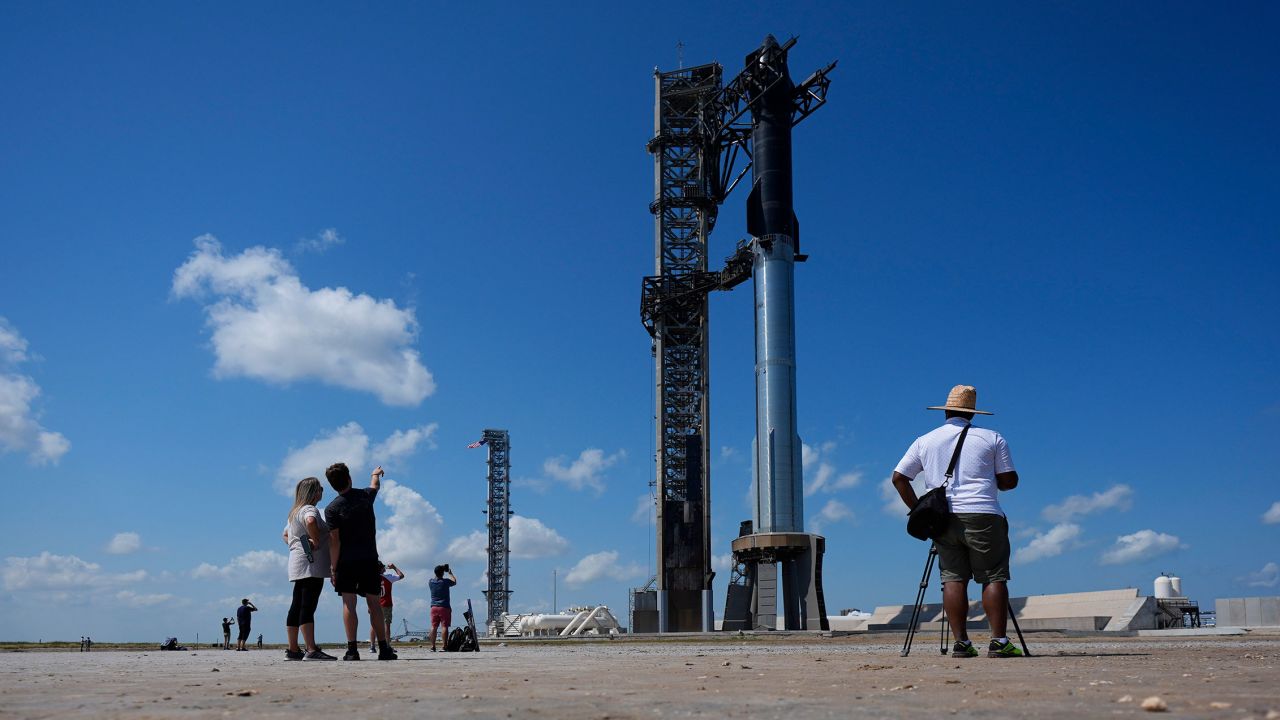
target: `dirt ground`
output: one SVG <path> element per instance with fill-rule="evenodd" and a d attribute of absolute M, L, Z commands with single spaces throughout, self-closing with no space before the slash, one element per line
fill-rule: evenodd
<path fill-rule="evenodd" d="M 899 657 L 902 636 L 753 638 L 651 642 L 612 641 L 487 644 L 479 653 L 443 654 L 405 645 L 397 662 L 285 662 L 281 650 L 170 652 L 0 652 L 0 718 L 184 718 L 225 717 L 508 718 L 589 719 L 693 717 L 773 718 L 926 717 L 942 716 L 1080 718 L 1145 715 L 1142 700 L 1158 695 L 1174 717 L 1280 719 L 1280 636 L 1168 638 L 1068 638 L 1028 635 L 1034 657 L 1023 659 L 953 658 L 939 654 L 937 635 L 920 635 L 910 658 Z"/>

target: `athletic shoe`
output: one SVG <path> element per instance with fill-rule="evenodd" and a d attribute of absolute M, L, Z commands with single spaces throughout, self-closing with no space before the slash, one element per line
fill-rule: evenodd
<path fill-rule="evenodd" d="M 306 654 L 304 659 L 308 661 L 336 661 L 337 658 L 326 653 L 320 649 L 315 650 L 307 653 Z"/>
<path fill-rule="evenodd" d="M 970 643 L 961 641 L 957 641 L 952 648 L 952 657 L 978 657 L 979 651 Z"/>
<path fill-rule="evenodd" d="M 293 661 L 299 661 L 303 660 L 305 656 L 304 652 L 300 650 L 296 651 L 286 650 L 285 656 L 286 660 Z"/>
<path fill-rule="evenodd" d="M 345 661 L 359 661 L 361 658 L 358 650 L 354 649 L 349 649 L 344 655 L 342 659 Z"/>
<path fill-rule="evenodd" d="M 996 640 L 992 640 L 988 649 L 988 658 L 1023 657 L 1023 651 L 1009 641 L 1002 643 Z"/>
<path fill-rule="evenodd" d="M 388 646 L 384 646 L 378 653 L 377 660 L 398 660 L 398 655 Z"/>
<path fill-rule="evenodd" d="M 370 653 L 377 653 L 377 647 L 375 643 L 371 642 L 369 646 L 369 649 Z"/>

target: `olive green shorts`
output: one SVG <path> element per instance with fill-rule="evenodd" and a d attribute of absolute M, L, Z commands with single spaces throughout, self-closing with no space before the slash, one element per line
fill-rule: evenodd
<path fill-rule="evenodd" d="M 383 621 L 385 625 L 391 625 L 393 621 L 392 619 L 393 615 L 393 606 L 385 606 L 380 609 L 382 609 L 383 617 Z"/>
<path fill-rule="evenodd" d="M 1008 522 L 1004 516 L 992 514 L 958 513 L 953 515 L 947 529 L 935 542 L 939 556 L 941 582 L 967 582 L 971 578 L 984 585 L 991 582 L 1007 582 L 1010 578 L 1009 570 L 1010 548 L 1008 537 Z"/>

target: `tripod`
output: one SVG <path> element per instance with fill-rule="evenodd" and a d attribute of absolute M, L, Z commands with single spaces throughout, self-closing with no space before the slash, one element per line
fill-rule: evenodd
<path fill-rule="evenodd" d="M 914 608 L 900 657 L 908 657 L 918 626 L 918 622 L 922 609 L 924 598 L 935 560 L 938 554 L 936 545 L 931 544 L 919 588 Z M 1025 657 L 1031 657 L 1015 614 L 1010 605 L 1006 599 L 1006 609 L 1009 617 L 1012 621 Z M 940 652 L 943 656 L 948 654 L 947 644 L 949 627 L 949 623 L 944 613 L 940 635 Z"/>

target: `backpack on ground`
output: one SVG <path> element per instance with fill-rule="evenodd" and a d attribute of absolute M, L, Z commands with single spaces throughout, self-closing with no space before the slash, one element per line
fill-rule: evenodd
<path fill-rule="evenodd" d="M 465 631 L 460 627 L 455 627 L 450 632 L 445 641 L 444 648 L 445 652 L 457 652 L 461 650 L 465 639 Z"/>

